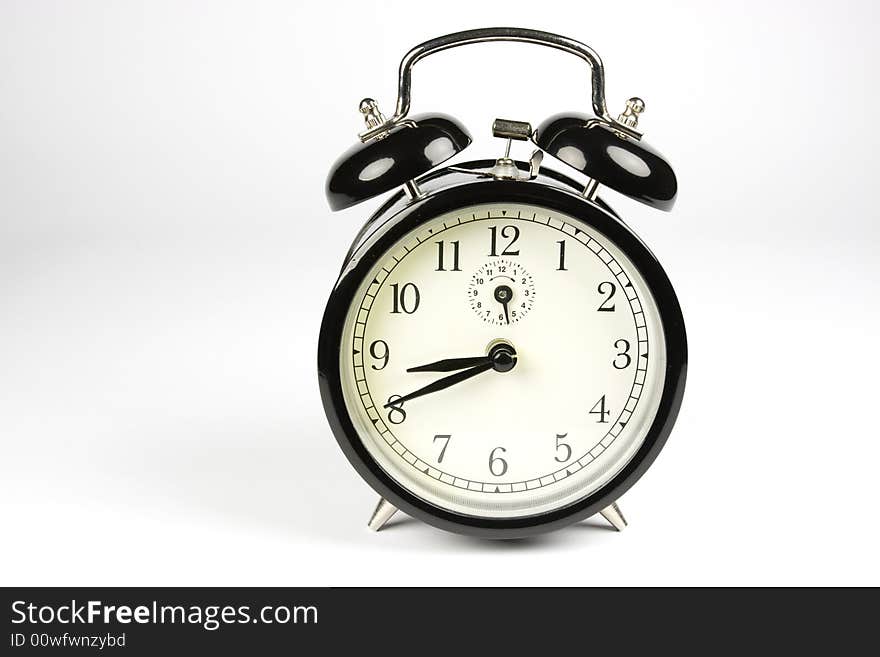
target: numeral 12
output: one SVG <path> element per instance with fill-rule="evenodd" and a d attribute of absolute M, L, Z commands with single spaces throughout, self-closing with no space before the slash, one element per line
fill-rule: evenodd
<path fill-rule="evenodd" d="M 520 235 L 520 231 L 518 227 L 513 225 L 508 225 L 501 228 L 500 234 L 502 238 L 510 240 L 507 245 L 500 254 L 502 256 L 517 256 L 521 253 L 518 249 L 514 251 L 510 250 L 517 241 Z M 491 233 L 491 248 L 489 256 L 494 257 L 499 255 L 497 251 L 498 228 L 492 225 L 489 229 Z"/>

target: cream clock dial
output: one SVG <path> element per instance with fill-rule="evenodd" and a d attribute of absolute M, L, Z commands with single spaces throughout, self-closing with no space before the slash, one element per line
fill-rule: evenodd
<path fill-rule="evenodd" d="M 656 414 L 663 393 L 666 358 L 663 328 L 655 301 L 641 275 L 621 249 L 606 236 L 567 215 L 531 204 L 491 203 L 458 209 L 422 223 L 380 256 L 356 292 L 344 322 L 339 357 L 339 373 L 346 409 L 368 453 L 390 478 L 425 502 L 457 514 L 495 518 L 513 518 L 545 513 L 564 507 L 598 490 L 625 467 L 642 444 Z"/>

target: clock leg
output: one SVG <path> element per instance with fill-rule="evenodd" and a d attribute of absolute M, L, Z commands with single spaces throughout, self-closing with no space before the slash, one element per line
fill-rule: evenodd
<path fill-rule="evenodd" d="M 616 502 L 615 502 L 599 512 L 617 531 L 622 531 L 627 526 L 627 522 L 621 512 Z"/>
<path fill-rule="evenodd" d="M 368 527 L 374 531 L 379 531 L 396 512 L 398 509 L 383 498 L 380 499 L 368 523 Z"/>

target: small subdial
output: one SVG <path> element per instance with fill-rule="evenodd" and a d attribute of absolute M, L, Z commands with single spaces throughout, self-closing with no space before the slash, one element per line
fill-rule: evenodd
<path fill-rule="evenodd" d="M 521 320 L 533 306 L 535 297 L 535 286 L 531 275 L 517 262 L 503 258 L 489 261 L 480 267 L 472 276 L 468 288 L 468 295 L 470 306 L 479 317 L 490 324 L 499 325 L 513 324 Z"/>

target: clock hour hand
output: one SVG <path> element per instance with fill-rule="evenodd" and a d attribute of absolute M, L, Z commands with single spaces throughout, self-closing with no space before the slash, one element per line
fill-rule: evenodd
<path fill-rule="evenodd" d="M 389 408 L 394 406 L 398 406 L 408 401 L 431 393 L 440 391 L 478 375 L 495 367 L 494 363 L 487 358 L 483 363 L 462 371 L 440 379 L 424 387 L 385 404 L 384 407 Z"/>
<path fill-rule="evenodd" d="M 409 368 L 405 371 L 410 372 L 450 372 L 492 362 L 491 356 L 481 356 L 479 357 L 451 358 L 439 360 L 425 365 Z"/>

